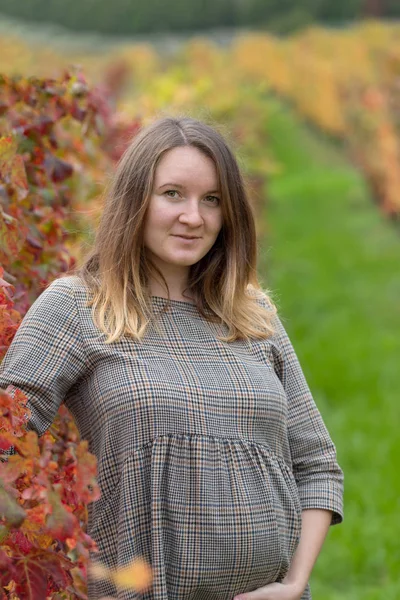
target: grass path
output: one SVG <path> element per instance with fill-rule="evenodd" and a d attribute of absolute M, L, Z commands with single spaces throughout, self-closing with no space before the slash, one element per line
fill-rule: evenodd
<path fill-rule="evenodd" d="M 267 200 L 263 216 L 267 223 L 267 233 L 260 242 L 259 271 L 266 287 L 271 288 L 315 399 L 336 444 L 340 463 L 345 473 L 345 522 L 331 530 L 311 580 L 315 600 L 398 600 L 400 596 L 400 545 L 399 541 L 400 503 L 400 438 L 399 434 L 400 412 L 399 374 L 400 370 L 400 236 L 397 230 L 381 216 L 369 197 L 361 177 L 333 145 L 318 138 L 275 100 L 267 100 L 271 103 L 269 118 L 264 125 L 272 154 L 281 166 L 280 172 L 269 179 L 266 188 Z"/>

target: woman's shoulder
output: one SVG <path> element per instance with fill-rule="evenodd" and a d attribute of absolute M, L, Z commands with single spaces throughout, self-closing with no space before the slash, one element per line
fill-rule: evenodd
<path fill-rule="evenodd" d="M 79 275 L 71 274 L 63 274 L 56 278 L 47 286 L 46 291 L 48 290 L 54 292 L 67 293 L 71 296 L 75 297 L 76 299 L 85 298 L 88 290 L 87 285 Z"/>
<path fill-rule="evenodd" d="M 86 285 L 82 279 L 82 278 L 77 275 L 73 274 L 63 274 L 58 277 L 52 281 L 49 287 L 67 287 L 74 290 L 86 290 Z"/>
<path fill-rule="evenodd" d="M 30 308 L 30 312 L 36 311 L 40 308 L 45 311 L 50 307 L 52 311 L 69 312 L 74 308 L 74 313 L 78 305 L 84 305 L 87 297 L 86 286 L 79 276 L 73 275 L 64 275 L 62 274 L 51 281 L 41 292 Z"/>
<path fill-rule="evenodd" d="M 272 299 L 269 291 L 261 288 L 257 288 L 250 284 L 247 287 L 247 294 L 254 299 L 255 302 L 267 310 L 276 313 L 277 309 Z"/>

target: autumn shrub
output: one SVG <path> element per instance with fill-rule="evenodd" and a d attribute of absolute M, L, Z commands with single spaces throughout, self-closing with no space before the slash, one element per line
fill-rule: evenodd
<path fill-rule="evenodd" d="M 365 22 L 343 29 L 329 29 L 314 26 L 284 38 L 268 34 L 247 34 L 240 36 L 234 41 L 231 51 L 231 62 L 235 64 L 238 72 L 254 83 L 265 82 L 270 89 L 289 101 L 302 116 L 329 136 L 342 140 L 368 183 L 373 197 L 387 216 L 398 218 L 400 214 L 400 129 L 399 125 L 400 93 L 399 79 L 400 69 L 400 54 L 398 48 L 399 23 Z"/>
<path fill-rule="evenodd" d="M 25 427 L 30 413 L 24 394 L 17 390 L 13 397 L 0 389 L 0 450 L 14 449 L 14 453 L 0 464 L 0 502 L 1 510 L 0 533 L 0 583 L 4 598 L 27 600 L 86 598 L 86 571 L 89 550 L 96 550 L 96 544 L 85 532 L 83 526 L 87 518 L 86 504 L 99 498 L 99 490 L 96 480 L 96 458 L 88 452 L 87 441 L 79 440 L 75 427 L 66 410 L 59 415 L 58 423 L 39 438 L 35 431 L 27 431 Z"/>
<path fill-rule="evenodd" d="M 59 80 L 0 75 L 0 360 L 4 356 L 22 319 L 33 302 L 51 281 L 74 266 L 76 260 L 66 244 L 83 228 L 81 213 L 75 209 L 95 200 L 116 157 L 114 147 L 122 149 L 125 139 L 119 140 L 119 131 L 134 133 L 139 121 L 130 121 L 124 129 L 116 115 L 106 86 L 90 87 L 80 69 L 63 73 Z M 0 574 L 0 597 L 12 600 L 30 600 L 86 598 L 87 562 L 90 550 L 96 550 L 95 542 L 86 534 L 87 504 L 97 499 L 100 493 L 96 480 L 96 458 L 88 452 L 88 443 L 81 439 L 68 410 L 62 405 L 52 427 L 40 438 L 27 426 L 30 412 L 25 394 L 12 387 L 0 391 Z"/>

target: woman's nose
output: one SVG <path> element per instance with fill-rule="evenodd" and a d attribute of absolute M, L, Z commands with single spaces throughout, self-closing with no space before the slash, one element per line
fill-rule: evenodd
<path fill-rule="evenodd" d="M 179 218 L 179 220 L 186 223 L 190 223 L 192 226 L 195 225 L 202 224 L 203 218 L 200 212 L 197 202 L 187 203 Z"/>

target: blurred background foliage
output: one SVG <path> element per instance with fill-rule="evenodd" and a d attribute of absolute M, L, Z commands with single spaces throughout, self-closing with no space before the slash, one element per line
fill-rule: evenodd
<path fill-rule="evenodd" d="M 34 21 L 61 24 L 75 31 L 93 31 L 111 34 L 126 34 L 174 31 L 201 30 L 214 27 L 264 27 L 277 32 L 286 32 L 315 22 L 332 23 L 336 24 L 364 17 L 400 17 L 400 6 L 397 0 L 310 0 L 302 0 L 301 4 L 295 0 L 198 0 L 194 3 L 183 0 L 170 0 L 166 2 L 159 0 L 149 0 L 144 3 L 140 0 L 115 0 L 111 3 L 107 0 L 69 0 L 67 11 L 64 0 L 24 0 L 24 2 L 14 2 L 10 0 L 0 0 L 0 13 Z"/>
<path fill-rule="evenodd" d="M 400 451 L 399 420 L 400 294 L 399 254 L 400 174 L 400 33 L 400 4 L 395 0 L 304 0 L 300 2 L 269 0 L 235 0 L 149 2 L 70 0 L 68 10 L 62 1 L 26 0 L 22 3 L 0 0 L 2 35 L 0 41 L 0 73 L 55 77 L 71 64 L 78 66 L 91 81 L 113 92 L 113 103 L 123 131 L 138 120 L 144 124 L 163 114 L 189 114 L 216 124 L 231 142 L 246 177 L 257 216 L 260 280 L 272 291 L 318 405 L 337 446 L 339 460 L 345 472 L 345 523 L 332 529 L 311 580 L 315 600 L 398 600 L 400 596 L 400 547 L 399 543 L 400 481 L 397 459 Z M 79 213 L 66 243 L 77 260 L 92 240 L 95 221 L 101 210 L 101 193 L 86 199 L 78 195 L 70 211 Z M 109 173 L 96 172 L 95 189 L 101 190 Z M 116 157 L 124 147 L 119 136 Z M 57 30 L 46 22 L 71 28 Z"/>

